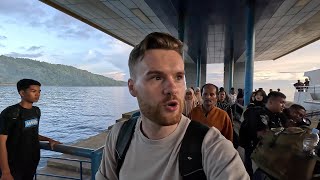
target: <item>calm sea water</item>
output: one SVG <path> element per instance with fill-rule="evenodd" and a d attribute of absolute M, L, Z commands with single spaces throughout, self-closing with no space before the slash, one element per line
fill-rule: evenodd
<path fill-rule="evenodd" d="M 66 87 L 42 86 L 41 89 L 42 90 L 39 102 L 33 104 L 40 108 L 42 113 L 40 123 L 40 134 L 60 141 L 69 145 L 98 134 L 106 129 L 111 125 L 115 123 L 115 120 L 119 119 L 123 113 L 138 109 L 138 105 L 136 99 L 129 94 L 127 87 Z M 1 111 L 8 106 L 18 103 L 20 99 L 15 86 L 0 86 L 0 109 Z M 53 155 L 55 154 L 43 150 L 42 155 Z"/>

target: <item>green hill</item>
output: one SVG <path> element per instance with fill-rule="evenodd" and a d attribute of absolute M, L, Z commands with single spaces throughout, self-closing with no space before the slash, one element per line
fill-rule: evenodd
<path fill-rule="evenodd" d="M 43 85 L 62 86 L 122 86 L 126 85 L 126 82 L 120 81 L 115 80 L 104 76 L 91 73 L 85 70 L 81 70 L 71 66 L 62 65 L 58 64 L 52 64 L 33 60 L 24 58 L 16 58 L 0 55 L 0 84 L 15 84 L 19 80 L 25 78 L 29 78 L 37 80 Z"/>

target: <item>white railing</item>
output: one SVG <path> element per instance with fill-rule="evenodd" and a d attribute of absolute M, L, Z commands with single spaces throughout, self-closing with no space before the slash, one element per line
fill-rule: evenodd
<path fill-rule="evenodd" d="M 295 86 L 296 90 L 296 92 L 307 92 L 314 93 L 319 92 L 320 94 L 320 85 L 314 85 L 312 86 Z"/>

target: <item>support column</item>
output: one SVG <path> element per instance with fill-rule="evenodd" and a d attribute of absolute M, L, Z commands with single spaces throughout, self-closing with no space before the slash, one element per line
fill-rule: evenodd
<path fill-rule="evenodd" d="M 191 87 L 195 87 L 197 86 L 196 81 L 197 83 L 197 70 L 196 66 L 197 67 L 195 63 L 187 63 L 183 64 L 185 65 L 185 71 L 186 85 L 188 88 Z"/>
<path fill-rule="evenodd" d="M 198 55 L 197 62 L 197 75 L 196 86 L 199 87 L 201 83 L 200 80 L 201 82 L 201 62 L 200 55 Z"/>
<path fill-rule="evenodd" d="M 184 11 L 182 10 L 181 9 L 179 13 L 178 26 L 178 36 L 180 37 L 178 37 L 181 42 L 184 42 L 184 38 L 185 26 L 185 20 Z"/>
<path fill-rule="evenodd" d="M 233 85 L 234 79 L 234 62 L 233 58 L 231 59 L 225 59 L 224 66 L 224 83 L 223 87 L 224 87 L 226 92 L 228 93 L 231 90 L 229 89 L 235 85 Z"/>
<path fill-rule="evenodd" d="M 178 37 L 181 42 L 184 43 L 185 26 L 185 21 L 184 10 L 182 9 L 179 10 L 178 25 Z M 185 62 L 185 53 L 183 49 L 182 56 L 182 57 Z"/>
<path fill-rule="evenodd" d="M 230 60 L 229 65 L 229 82 L 228 86 L 229 85 L 228 89 L 225 90 L 230 93 L 230 89 L 233 87 L 234 75 L 234 61 L 233 56 Z"/>
<path fill-rule="evenodd" d="M 247 0 L 246 7 L 246 17 L 247 21 L 246 26 L 246 50 L 245 55 L 246 53 L 245 64 L 245 79 L 244 100 L 244 104 L 245 106 L 249 104 L 250 102 L 250 97 L 253 90 L 253 82 L 254 62 L 255 42 L 255 38 L 254 19 L 255 13 L 254 4 L 255 0 Z"/>
<path fill-rule="evenodd" d="M 206 77 L 207 73 L 206 75 L 207 64 L 206 63 L 204 64 L 199 65 L 201 66 L 201 71 L 200 75 L 201 73 L 200 83 L 199 87 L 201 88 L 206 82 Z"/>
<path fill-rule="evenodd" d="M 237 62 L 235 63 L 234 64 L 234 81 L 233 86 L 237 92 L 238 87 L 239 88 L 244 89 L 244 85 L 245 79 L 244 80 L 245 74 L 245 62 Z"/>

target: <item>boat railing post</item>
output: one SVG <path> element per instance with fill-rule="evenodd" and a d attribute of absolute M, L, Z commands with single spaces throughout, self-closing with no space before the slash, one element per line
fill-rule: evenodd
<path fill-rule="evenodd" d="M 100 147 L 100 148 L 92 152 L 91 157 L 91 179 L 94 180 L 95 180 L 95 175 L 98 170 L 98 169 L 100 165 L 100 161 L 101 163 L 103 148 L 105 147 Z"/>

